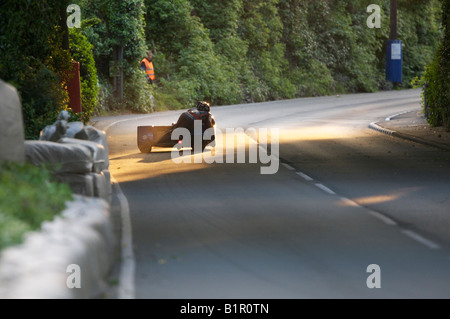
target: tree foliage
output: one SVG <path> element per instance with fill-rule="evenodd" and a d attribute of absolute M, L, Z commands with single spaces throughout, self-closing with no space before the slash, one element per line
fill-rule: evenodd
<path fill-rule="evenodd" d="M 156 96 L 158 109 L 189 107 L 197 100 L 208 100 L 215 105 L 229 104 L 355 92 L 370 92 L 392 88 L 392 84 L 385 80 L 386 44 L 389 37 L 390 0 L 373 0 L 381 9 L 381 28 L 368 28 L 366 21 L 370 14 L 367 10 L 368 2 L 363 0 L 98 0 L 72 0 L 82 8 L 82 29 L 70 31 L 70 51 L 62 49 L 61 44 L 64 33 L 60 14 L 68 4 L 66 0 L 48 1 L 4 0 L 0 6 L 0 12 L 7 22 L 0 24 L 0 76 L 18 87 L 23 99 L 27 135 L 31 136 L 43 127 L 46 122 L 53 122 L 59 110 L 67 105 L 67 95 L 61 83 L 71 58 L 81 61 L 83 100 L 86 120 L 102 110 L 118 109 L 139 112 L 150 112 L 150 95 Z M 399 0 L 399 38 L 403 43 L 403 87 L 410 87 L 411 79 L 423 75 L 425 66 L 430 64 L 442 37 L 441 18 L 441 2 L 448 11 L 448 0 Z M 153 50 L 157 84 L 148 85 L 139 64 L 148 49 Z M 124 99 L 118 99 L 116 81 L 110 72 L 112 65 L 120 67 L 124 75 Z M 448 51 L 448 43 L 440 50 L 439 70 L 445 81 Z M 123 61 L 117 66 L 118 52 L 123 48 Z"/>
<path fill-rule="evenodd" d="M 73 59 L 80 63 L 81 98 L 82 110 L 81 119 L 87 122 L 97 107 L 99 91 L 98 83 L 97 70 L 93 54 L 93 45 L 88 41 L 86 36 L 79 29 L 73 28 L 70 31 L 70 52 Z"/>
<path fill-rule="evenodd" d="M 163 89 L 170 89 L 185 105 L 198 98 L 209 99 L 217 103 L 232 103 L 233 99 L 247 102 L 351 92 L 370 92 L 391 87 L 385 79 L 385 49 L 389 34 L 390 0 L 372 1 L 381 7 L 381 29 L 368 29 L 367 24 L 367 1 L 333 0 L 272 0 L 268 1 L 256 0 L 196 0 L 154 1 L 146 0 L 147 9 L 146 41 L 158 51 L 158 55 L 155 59 L 159 65 L 157 72 L 163 80 Z M 399 4 L 399 38 L 404 42 L 404 87 L 408 87 L 412 78 L 423 73 L 425 65 L 431 61 L 432 54 L 440 38 L 438 1 L 415 0 L 411 2 L 401 0 Z M 219 70 L 212 68 L 210 61 L 219 66 Z M 227 83 L 223 83 L 223 72 L 228 78 Z M 222 90 L 213 89 L 216 83 Z M 210 78 L 201 72 L 212 74 Z M 201 50 L 195 52 L 193 45 Z M 206 77 L 208 86 L 203 84 Z"/>
<path fill-rule="evenodd" d="M 62 49 L 63 33 L 61 26 L 61 10 L 65 10 L 66 4 L 65 0 L 51 1 L 47 0 L 39 1 L 13 0 L 3 0 L 0 5 L 0 13 L 2 21 L 0 25 L 0 78 L 13 84 L 18 90 L 21 96 L 23 108 L 23 114 L 25 125 L 25 136 L 29 139 L 34 139 L 38 137 L 41 129 L 55 120 L 58 113 L 67 106 L 68 99 L 67 94 L 62 83 L 70 66 L 70 53 L 66 50 Z"/>
<path fill-rule="evenodd" d="M 107 97 L 106 108 L 127 108 L 137 111 L 150 111 L 148 100 L 150 95 L 143 76 L 140 77 L 139 63 L 142 58 L 146 56 L 146 47 L 144 31 L 144 16 L 145 8 L 143 0 L 124 0 L 120 1 L 104 0 L 80 0 L 79 4 L 84 14 L 84 19 L 92 22 L 83 28 L 83 32 L 94 46 L 93 52 L 99 76 L 103 84 L 108 87 L 109 96 Z M 120 65 L 124 74 L 124 97 L 121 101 L 114 92 L 113 81 L 110 72 L 110 66 L 113 61 L 118 61 L 119 50 L 123 50 L 123 59 Z"/>

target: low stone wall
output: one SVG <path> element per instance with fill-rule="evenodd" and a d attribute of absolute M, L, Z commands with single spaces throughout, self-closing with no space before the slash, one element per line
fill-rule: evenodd
<path fill-rule="evenodd" d="M 61 215 L 50 222 L 45 222 L 40 231 L 27 234 L 26 238 L 23 244 L 5 249 L 2 253 L 0 261 L 0 298 L 5 299 L 84 299 L 101 298 L 108 290 L 108 277 L 117 258 L 116 251 L 117 243 L 111 218 L 109 204 L 103 199 L 85 197 L 76 195 L 75 201 L 67 203 L 67 208 Z"/>
<path fill-rule="evenodd" d="M 0 80 L 0 162 L 5 161 L 19 162 L 21 163 L 25 161 L 24 136 L 22 109 L 20 99 L 17 90 L 12 86 Z"/>
<path fill-rule="evenodd" d="M 117 225 L 111 215 L 112 190 L 107 139 L 103 132 L 79 122 L 68 123 L 68 112 L 62 112 L 56 123 L 43 129 L 40 141 L 25 141 L 21 105 L 19 95 L 13 87 L 0 80 L 0 162 L 5 161 L 22 163 L 27 162 L 37 165 L 45 165 L 50 168 L 55 179 L 68 184 L 75 195 L 75 201 L 67 203 L 67 207 L 55 220 L 43 223 L 41 231 L 28 233 L 23 243 L 3 250 L 0 255 L 0 298 L 28 299 L 101 298 L 108 288 L 108 279 L 118 259 L 119 251 L 117 237 Z"/>

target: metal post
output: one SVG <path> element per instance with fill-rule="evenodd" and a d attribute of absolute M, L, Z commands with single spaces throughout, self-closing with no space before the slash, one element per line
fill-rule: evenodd
<path fill-rule="evenodd" d="M 124 55 L 124 47 L 115 47 L 113 54 L 113 59 L 110 63 L 110 76 L 113 77 L 113 83 L 114 87 L 115 95 L 121 102 L 124 96 L 124 75 L 123 68 L 122 64 Z"/>
<path fill-rule="evenodd" d="M 119 49 L 118 54 L 118 59 L 120 67 L 120 71 L 119 90 L 119 97 L 120 101 L 123 101 L 124 95 L 124 81 L 123 62 L 124 52 L 124 48 L 122 45 Z"/>
<path fill-rule="evenodd" d="M 402 48 L 402 41 L 397 39 L 398 35 L 397 23 L 398 17 L 397 13 L 398 7 L 398 0 L 390 0 L 390 38 L 388 41 L 386 51 L 386 80 L 393 82 L 395 88 L 400 82 L 401 84 L 403 80 L 402 73 L 402 61 L 403 57 Z"/>
<path fill-rule="evenodd" d="M 62 32 L 63 37 L 62 38 L 62 49 L 68 51 L 70 47 L 69 40 L 69 29 L 67 23 L 67 13 L 66 8 L 64 5 L 60 5 L 60 25 Z"/>
<path fill-rule="evenodd" d="M 397 22 L 398 18 L 397 15 L 398 5 L 398 1 L 396 0 L 390 0 L 390 40 L 396 40 L 398 36 L 397 27 Z"/>

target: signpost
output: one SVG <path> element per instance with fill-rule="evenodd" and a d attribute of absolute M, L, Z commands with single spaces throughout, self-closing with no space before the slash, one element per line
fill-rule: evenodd
<path fill-rule="evenodd" d="M 402 41 L 397 39 L 398 34 L 397 25 L 397 10 L 398 4 L 397 0 L 390 0 L 390 39 L 388 40 L 386 52 L 386 80 L 395 83 L 393 84 L 402 83 L 402 59 L 403 55 L 402 48 Z"/>

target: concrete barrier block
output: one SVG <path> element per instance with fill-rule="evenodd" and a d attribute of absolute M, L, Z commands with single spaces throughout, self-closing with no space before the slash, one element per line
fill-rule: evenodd
<path fill-rule="evenodd" d="M 80 144 L 64 144 L 48 141 L 27 141 L 25 143 L 26 160 L 34 165 L 39 166 L 43 164 L 48 166 L 52 171 L 58 174 L 72 173 L 77 174 L 87 174 L 93 171 L 93 159 L 92 154 L 89 148 Z"/>
<path fill-rule="evenodd" d="M 112 195 L 113 191 L 112 187 L 111 174 L 109 170 L 103 170 L 102 173 L 105 177 L 105 182 L 107 197 L 109 203 L 111 203 L 112 199 Z"/>
<path fill-rule="evenodd" d="M 73 138 L 67 138 L 67 137 L 59 140 L 58 142 L 62 144 L 69 145 L 73 144 L 78 145 L 82 145 L 88 148 L 91 152 L 93 160 L 93 172 L 99 173 L 103 170 L 108 168 L 107 164 L 109 161 L 109 155 L 107 151 L 102 144 L 97 143 L 93 141 L 77 139 Z"/>
<path fill-rule="evenodd" d="M 18 93 L 15 88 L 4 81 L 0 80 L 0 162 L 5 161 L 25 163 L 24 132 L 21 101 Z"/>
<path fill-rule="evenodd" d="M 89 197 L 94 197 L 94 183 L 93 176 L 89 174 L 56 174 L 56 178 L 59 182 L 68 184 L 71 190 L 74 194 L 81 195 Z"/>

